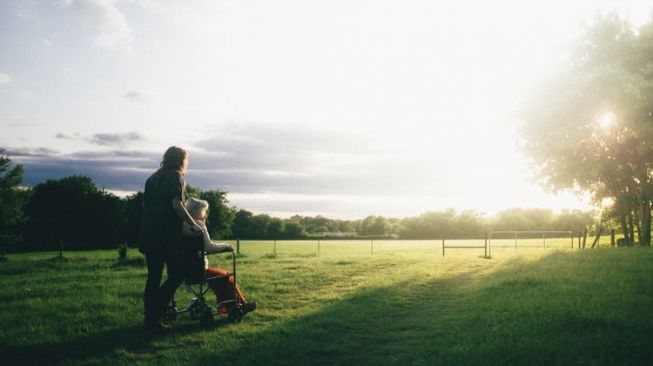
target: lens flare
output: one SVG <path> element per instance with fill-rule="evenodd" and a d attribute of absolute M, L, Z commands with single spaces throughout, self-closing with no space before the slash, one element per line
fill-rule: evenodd
<path fill-rule="evenodd" d="M 615 122 L 616 118 L 615 114 L 611 112 L 607 112 L 600 116 L 597 120 L 599 125 L 603 128 L 608 128 L 612 126 Z"/>

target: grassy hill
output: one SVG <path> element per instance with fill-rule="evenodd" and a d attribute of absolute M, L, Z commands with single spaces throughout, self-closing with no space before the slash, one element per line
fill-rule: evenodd
<path fill-rule="evenodd" d="M 274 256 L 267 250 L 244 246 L 239 263 L 239 282 L 247 295 L 259 302 L 259 309 L 237 325 L 218 320 L 207 330 L 185 317 L 180 318 L 171 332 L 153 335 L 142 329 L 142 292 L 146 274 L 142 258 L 136 251 L 130 252 L 130 261 L 119 262 L 114 251 L 68 253 L 66 262 L 51 260 L 55 253 L 16 254 L 0 265 L 0 356 L 5 364 L 52 364 L 75 365 L 99 364 L 248 365 L 549 365 L 553 364 L 632 365 L 653 364 L 653 250 L 636 248 L 571 251 L 537 250 L 495 254 L 487 260 L 470 251 L 443 258 L 436 248 L 409 251 L 395 250 L 340 250 L 319 256 L 304 250 L 294 252 L 286 248 Z M 212 263 L 225 267 L 230 263 L 213 257 Z M 183 302 L 186 295 L 179 290 L 178 299 Z"/>

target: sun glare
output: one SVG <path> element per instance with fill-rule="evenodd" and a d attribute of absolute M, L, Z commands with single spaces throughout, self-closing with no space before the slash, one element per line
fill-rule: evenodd
<path fill-rule="evenodd" d="M 606 197 L 601 200 L 600 204 L 602 208 L 608 208 L 613 206 L 615 202 L 613 198 L 611 197 Z"/>
<path fill-rule="evenodd" d="M 603 128 L 608 128 L 614 124 L 616 120 L 616 118 L 615 114 L 611 112 L 607 112 L 600 116 L 597 121 L 599 125 Z"/>

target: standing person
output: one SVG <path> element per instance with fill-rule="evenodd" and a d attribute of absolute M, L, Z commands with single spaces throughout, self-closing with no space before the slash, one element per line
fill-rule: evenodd
<path fill-rule="evenodd" d="M 145 254 L 147 266 L 147 278 L 144 294 L 145 327 L 152 330 L 163 330 L 171 327 L 160 320 L 179 285 L 183 282 L 185 275 L 185 264 L 182 259 L 181 235 L 183 222 L 188 223 L 193 230 L 202 231 L 185 209 L 184 200 L 184 177 L 188 162 L 188 151 L 173 145 L 166 150 L 158 170 L 147 179 L 144 192 L 143 219 L 141 230 L 141 246 L 139 250 Z M 164 264 L 167 266 L 167 279 L 162 285 L 161 282 Z"/>

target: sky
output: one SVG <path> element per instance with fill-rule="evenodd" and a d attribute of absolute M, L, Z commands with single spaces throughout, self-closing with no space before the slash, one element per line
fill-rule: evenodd
<path fill-rule="evenodd" d="M 653 7 L 648 1 L 484 1 L 340 0 L 320 1 L 294 0 L 181 1 L 149 0 L 2 0 L 0 8 L 0 142 L 14 162 L 24 165 L 27 186 L 75 174 L 91 176 L 98 186 L 122 196 L 141 190 L 147 177 L 156 169 L 167 146 L 176 145 L 188 149 L 190 160 L 186 182 L 199 188 L 227 190 L 230 205 L 276 216 L 319 215 L 336 218 L 360 218 L 369 215 L 404 217 L 451 208 L 491 215 L 508 208 L 588 209 L 590 204 L 587 195 L 545 191 L 536 180 L 528 158 L 519 151 L 516 113 L 526 85 L 557 66 L 564 57 L 564 44 L 579 34 L 581 22 L 600 12 L 616 10 L 639 25 L 647 20 Z"/>

